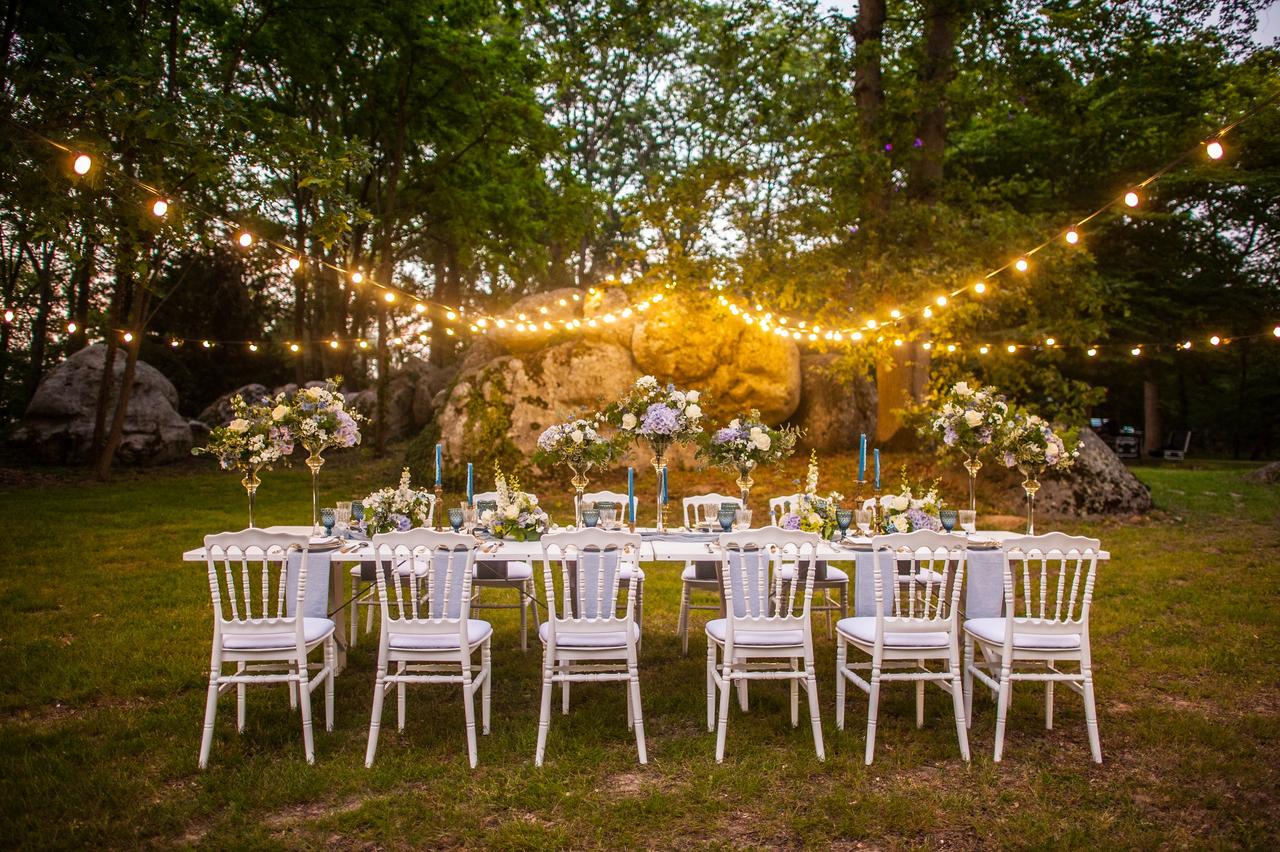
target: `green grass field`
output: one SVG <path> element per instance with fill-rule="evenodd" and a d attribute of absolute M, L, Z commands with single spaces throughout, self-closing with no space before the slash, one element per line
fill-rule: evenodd
<path fill-rule="evenodd" d="M 1139 468 L 1160 508 L 1146 521 L 1041 524 L 1099 536 L 1114 557 L 1098 581 L 1092 626 L 1104 765 L 1090 763 L 1079 698 L 1060 690 L 1054 731 L 1044 731 L 1041 689 L 1016 688 L 1004 763 L 991 763 L 995 708 L 984 694 L 975 695 L 971 766 L 959 759 L 948 696 L 930 689 L 924 729 L 915 729 L 912 688 L 893 684 L 884 691 L 876 764 L 863 768 L 866 697 L 852 690 L 847 731 L 834 729 L 834 643 L 820 635 L 817 660 L 828 760 L 816 761 L 807 725 L 789 727 L 785 686 L 755 685 L 750 714 L 732 712 L 725 763 L 714 763 L 714 738 L 704 727 L 704 647 L 699 620 L 686 658 L 675 639 L 679 575 L 673 566 L 650 568 L 641 675 L 650 764 L 637 765 L 621 685 L 577 685 L 570 716 L 553 716 L 546 767 L 533 767 L 541 648 L 519 651 L 514 612 L 487 613 L 495 621 L 493 733 L 480 739 L 478 769 L 467 766 L 460 696 L 451 686 L 411 688 L 406 733 L 384 726 L 375 768 L 363 768 L 377 643 L 363 636 L 337 686 L 336 730 L 316 729 L 317 763 L 305 765 L 299 724 L 283 688 L 250 690 L 247 731 L 235 734 L 233 697 L 223 697 L 209 771 L 196 770 L 212 619 L 204 568 L 178 560 L 204 533 L 244 525 L 243 496 L 232 476 L 192 465 L 93 485 L 55 473 L 10 477 L 0 496 L 11 533 L 0 562 L 0 846 L 417 847 L 928 846 L 1277 847 L 1280 806 L 1280 489 L 1246 484 L 1239 466 Z M 304 469 L 268 474 L 260 495 L 260 524 L 299 522 L 309 513 Z M 395 481 L 395 465 L 352 458 L 337 460 L 323 472 L 328 502 Z M 545 494 L 555 517 L 568 501 Z"/>

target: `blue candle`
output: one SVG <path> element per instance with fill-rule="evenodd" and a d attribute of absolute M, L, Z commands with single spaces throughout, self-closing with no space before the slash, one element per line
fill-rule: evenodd
<path fill-rule="evenodd" d="M 665 466 L 662 470 L 662 501 L 664 505 L 669 502 L 668 491 L 668 472 Z"/>
<path fill-rule="evenodd" d="M 636 506 L 634 486 L 634 467 L 628 467 L 628 500 L 630 516 L 630 523 L 634 525 L 636 520 Z"/>
<path fill-rule="evenodd" d="M 875 488 L 878 492 L 880 488 L 880 451 L 877 447 L 874 451 L 874 462 L 875 484 Z"/>
<path fill-rule="evenodd" d="M 467 474 L 466 493 L 467 501 L 469 505 L 473 502 L 474 491 L 473 468 L 473 463 L 469 462 L 467 464 Z"/>
<path fill-rule="evenodd" d="M 861 433 L 859 445 L 858 482 L 865 482 L 866 458 L 867 442 L 865 433 Z"/>
<path fill-rule="evenodd" d="M 441 476 L 442 470 L 442 445 L 438 442 L 435 447 L 435 485 L 440 486 L 442 482 Z"/>

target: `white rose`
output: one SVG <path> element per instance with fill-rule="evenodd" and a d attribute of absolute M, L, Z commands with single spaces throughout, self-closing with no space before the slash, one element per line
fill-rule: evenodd
<path fill-rule="evenodd" d="M 896 511 L 903 512 L 909 509 L 911 505 L 911 500 L 907 496 L 901 495 L 896 495 L 891 498 L 891 508 Z"/>
<path fill-rule="evenodd" d="M 739 419 L 735 418 L 729 422 L 728 427 L 732 429 L 736 430 L 740 428 L 740 423 Z"/>
<path fill-rule="evenodd" d="M 696 390 L 691 390 L 686 394 L 686 398 L 688 402 L 695 403 L 699 401 L 700 396 L 700 392 Z"/>
<path fill-rule="evenodd" d="M 511 520 L 516 519 L 520 513 L 517 505 L 513 504 L 508 504 L 503 510 L 504 517 Z"/>
<path fill-rule="evenodd" d="M 691 419 L 696 419 L 700 417 L 702 412 L 699 406 L 695 404 L 690 404 L 685 409 L 685 414 Z"/>
<path fill-rule="evenodd" d="M 272 410 L 271 415 L 273 420 L 278 421 L 282 419 L 286 415 L 288 410 L 287 406 L 281 404 L 278 405 Z"/>
<path fill-rule="evenodd" d="M 621 427 L 625 430 L 633 430 L 635 427 L 637 422 L 634 414 L 628 412 L 623 415 L 621 421 Z"/>
<path fill-rule="evenodd" d="M 751 436 L 752 443 L 761 451 L 769 451 L 771 444 L 771 439 L 768 434 L 761 432 L 753 432 Z"/>
<path fill-rule="evenodd" d="M 579 444 L 583 443 L 584 437 L 584 433 L 581 429 L 577 429 L 572 432 L 570 436 L 574 443 Z"/>
<path fill-rule="evenodd" d="M 979 412 L 973 410 L 969 410 L 964 413 L 964 418 L 967 424 L 971 427 L 976 427 L 981 424 L 983 418 Z"/>
<path fill-rule="evenodd" d="M 956 384 L 953 389 L 956 394 L 960 396 L 968 396 L 974 392 L 968 387 L 967 382 L 961 381 Z"/>
<path fill-rule="evenodd" d="M 481 515 L 480 520 L 485 523 L 490 522 L 493 518 L 494 514 L 493 510 L 486 509 Z"/>
<path fill-rule="evenodd" d="M 683 407 L 686 400 L 685 394 L 682 392 L 676 391 L 671 394 L 670 400 L 675 407 Z"/>
<path fill-rule="evenodd" d="M 228 425 L 229 430 L 236 433 L 243 433 L 247 431 L 249 427 L 249 421 L 242 419 L 233 419 Z"/>

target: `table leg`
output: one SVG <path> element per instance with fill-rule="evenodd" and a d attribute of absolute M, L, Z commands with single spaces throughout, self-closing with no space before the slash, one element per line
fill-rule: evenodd
<path fill-rule="evenodd" d="M 349 564 L 335 560 L 331 565 L 329 576 L 328 600 L 330 609 L 339 605 L 345 600 L 348 592 L 347 584 Z M 348 634 L 348 617 L 344 611 L 334 614 L 336 651 L 334 674 L 339 674 L 344 670 L 347 662 Z M 348 606 L 355 606 L 353 601 Z"/>

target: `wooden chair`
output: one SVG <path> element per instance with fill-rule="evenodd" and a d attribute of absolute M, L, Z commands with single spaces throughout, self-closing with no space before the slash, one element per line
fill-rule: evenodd
<path fill-rule="evenodd" d="M 413 683 L 454 683 L 462 685 L 469 762 L 473 769 L 477 764 L 474 697 L 477 690 L 482 692 L 482 729 L 486 736 L 490 729 L 491 658 L 490 641 L 493 630 L 488 622 L 470 618 L 474 561 L 478 543 L 471 535 L 420 529 L 376 535 L 372 539 L 377 565 L 376 578 L 382 626 L 365 766 L 371 768 L 376 751 L 385 696 L 394 687 L 397 693 L 397 729 L 405 730 L 406 685 Z M 421 565 L 422 594 L 417 584 L 386 581 L 404 563 Z M 477 649 L 481 652 L 480 672 L 473 677 L 473 657 Z"/>
<path fill-rule="evenodd" d="M 690 611 L 695 610 L 721 612 L 722 607 L 719 601 L 714 604 L 696 604 L 691 601 L 694 591 L 715 593 L 719 597 L 720 582 L 716 573 L 717 561 L 708 556 L 708 560 L 687 561 L 681 575 L 682 591 L 678 623 L 678 635 L 681 641 L 683 654 L 688 652 L 689 619 Z M 741 498 L 712 493 L 704 495 L 683 498 L 684 525 L 688 529 L 695 529 L 701 524 L 711 524 L 719 530 L 717 516 L 722 504 L 729 503 L 742 507 Z"/>
<path fill-rule="evenodd" d="M 626 684 L 628 728 L 634 730 L 640 764 L 647 762 L 638 672 L 638 645 L 641 631 L 634 618 L 637 575 L 633 570 L 626 582 L 626 597 L 619 616 L 619 593 L 622 586 L 623 567 L 636 560 L 641 541 L 639 534 L 590 529 L 543 535 L 542 546 L 548 618 L 539 628 L 539 636 L 544 645 L 541 704 L 534 764 L 542 766 L 550 722 L 553 683 L 561 684 L 562 713 L 568 714 L 571 682 L 622 682 Z M 556 576 L 561 586 L 561 607 L 556 609 Z"/>
<path fill-rule="evenodd" d="M 324 684 L 326 731 L 333 730 L 333 677 L 336 659 L 335 624 L 328 617 L 307 617 L 304 610 L 310 538 L 305 534 L 270 533 L 257 528 L 206 536 L 204 540 L 214 619 L 209 681 L 199 766 L 206 769 L 212 743 L 218 695 L 234 686 L 237 693 L 237 732 L 244 732 L 246 686 L 285 683 L 301 710 L 305 756 L 308 763 L 314 763 L 311 693 Z M 323 663 L 317 666 L 308 662 L 310 654 L 319 647 L 323 652 Z M 293 593 L 288 592 L 290 572 L 296 577 Z M 228 663 L 237 666 L 233 674 L 222 671 Z"/>
<path fill-rule="evenodd" d="M 1095 702 L 1089 631 L 1089 620 L 1100 542 L 1096 539 L 1053 533 L 1008 539 L 1004 543 L 1004 617 L 965 620 L 965 715 L 971 725 L 973 682 L 975 677 L 990 689 L 997 702 L 994 761 L 1001 761 L 1013 681 L 1042 681 L 1045 685 L 1045 729 L 1053 727 L 1054 683 L 1062 682 L 1082 696 L 1092 760 L 1101 764 L 1102 758 Z M 1077 672 L 1063 672 L 1062 663 L 1076 664 Z M 974 661 L 974 645 L 982 651 L 982 662 Z"/>

